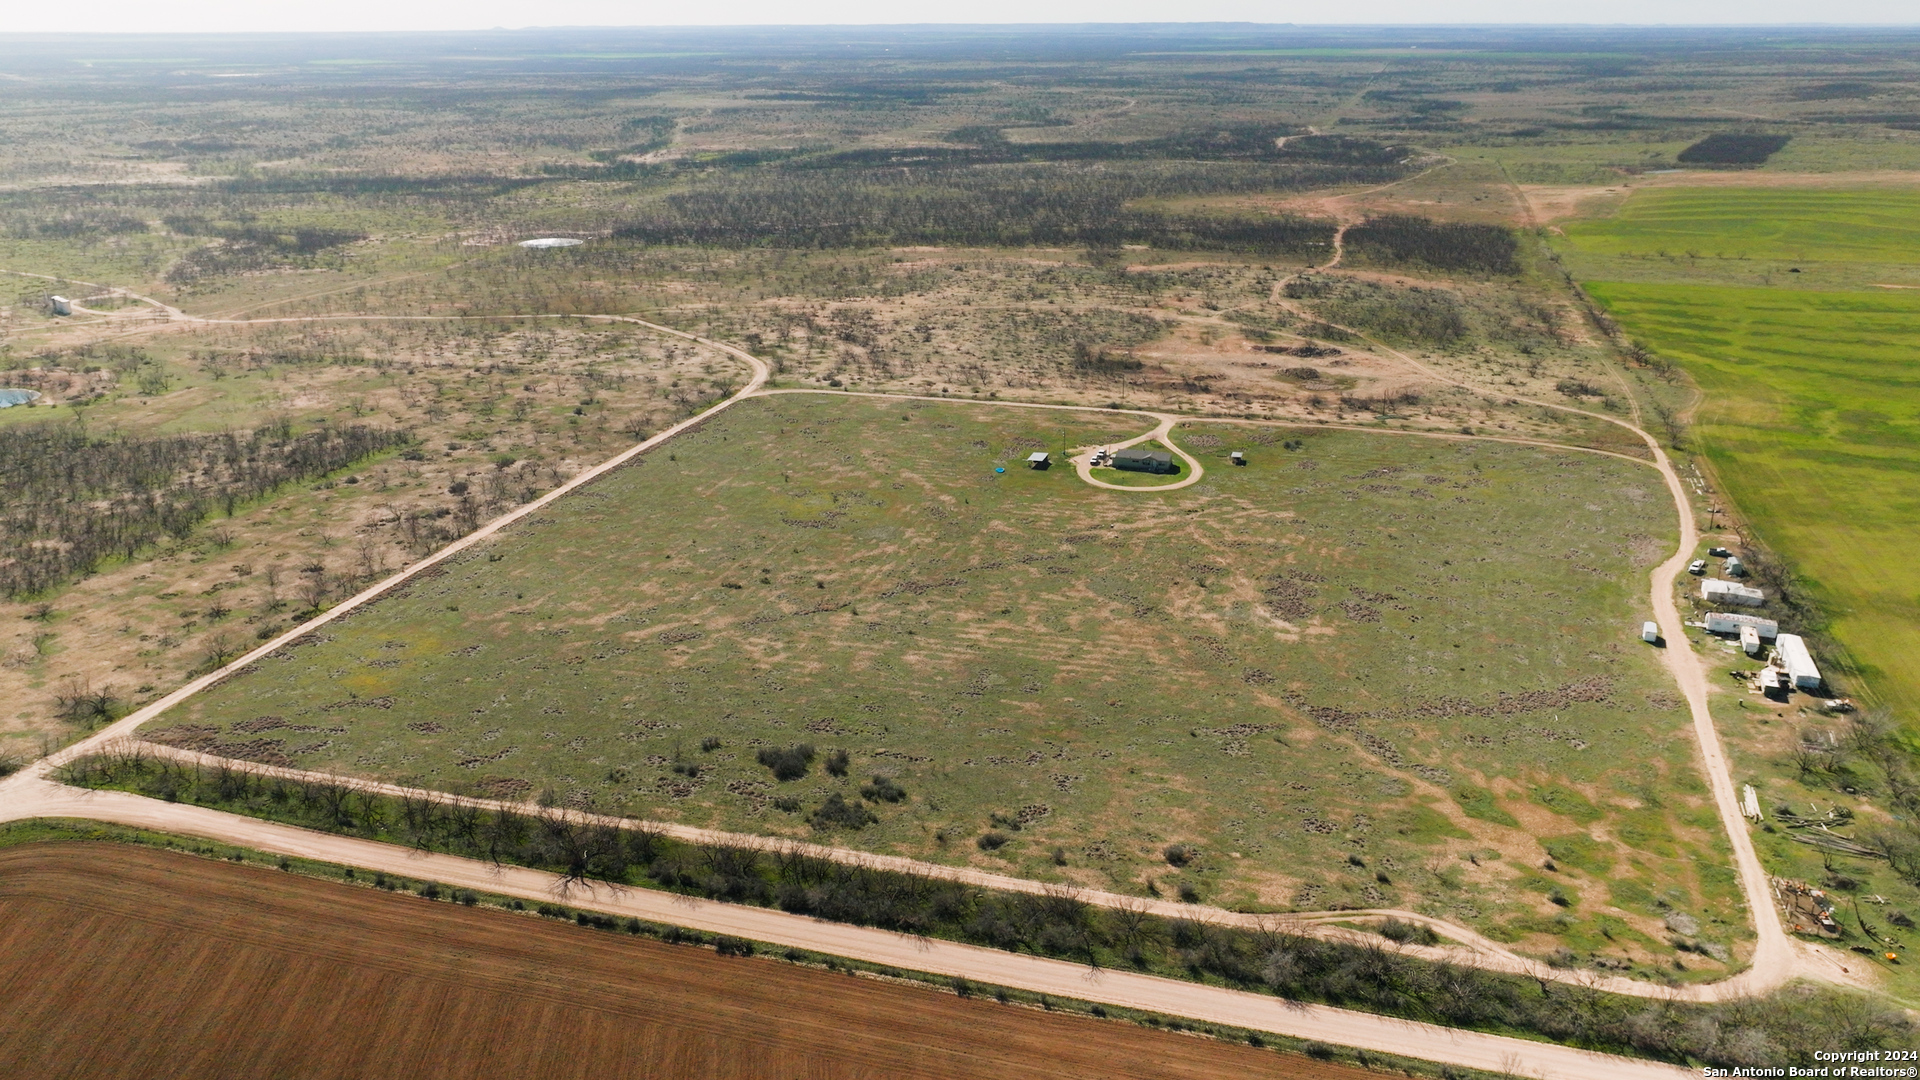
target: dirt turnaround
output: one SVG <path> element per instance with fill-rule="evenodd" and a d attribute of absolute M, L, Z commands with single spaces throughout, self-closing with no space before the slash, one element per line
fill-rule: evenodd
<path fill-rule="evenodd" d="M 46 843 L 0 852 L 0 1066 L 0 1075 L 45 1078 L 437 1078 L 485 1077 L 808 1078 L 1278 1077 L 1359 1080 L 1365 1071 L 1243 1046 L 903 987 L 759 958 L 737 958 L 482 908 L 473 909 L 167 852 L 102 843 Z"/>

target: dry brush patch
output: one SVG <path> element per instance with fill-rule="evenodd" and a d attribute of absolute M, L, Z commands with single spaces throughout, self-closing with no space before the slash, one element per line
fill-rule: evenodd
<path fill-rule="evenodd" d="M 44 572 L 0 607 L 0 692 L 13 707 L 0 717 L 0 729 L 21 740 L 64 733 L 166 692 L 192 672 L 216 665 L 329 604 L 717 399 L 739 375 L 736 361 L 634 327 L 516 320 L 450 324 L 359 324 L 348 322 L 189 328 L 126 344 L 51 350 L 38 372 L 86 375 L 54 408 L 8 409 L 6 443 L 23 455 L 17 475 L 46 477 L 38 490 L 20 483 L 4 502 L 17 525 L 42 542 Z M 115 476 L 79 519 L 56 512 L 89 467 Z M 62 700 L 81 694 L 111 696 L 113 708 L 74 711 Z M 273 484 L 300 457 L 302 482 Z M 107 514 L 109 497 L 129 505 L 129 513 Z"/>

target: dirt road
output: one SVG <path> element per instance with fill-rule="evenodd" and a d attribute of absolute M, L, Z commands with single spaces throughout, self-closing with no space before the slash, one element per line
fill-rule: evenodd
<path fill-rule="evenodd" d="M 1092 458 L 1098 448 L 1091 447 L 1082 448 L 1070 458 L 1081 480 L 1093 486 L 1107 489 L 1134 492 L 1161 492 L 1181 489 L 1195 484 L 1203 477 L 1205 470 L 1199 461 L 1176 444 L 1171 437 L 1171 432 L 1180 418 L 1171 414 L 1159 413 L 1147 413 L 1160 422 L 1152 431 L 1107 448 L 1113 450 L 1125 449 L 1148 441 L 1157 440 L 1174 452 L 1186 465 L 1189 475 L 1173 483 L 1142 486 L 1131 486 L 1115 484 L 1096 478 L 1092 472 Z"/>
<path fill-rule="evenodd" d="M 941 975 L 1391 1053 L 1405 1054 L 1454 1065 L 1561 1080 L 1675 1080 L 1691 1074 L 1680 1067 L 1603 1055 L 1557 1045 L 1451 1029 L 1344 1010 L 1293 1003 L 1263 995 L 1119 971 L 1094 971 L 1078 964 L 818 920 L 774 910 L 697 900 L 650 890 L 601 888 L 567 894 L 565 902 L 579 907 Z M 114 792 L 83 791 L 31 777 L 8 785 L 3 817 L 74 817 L 202 836 L 263 851 L 375 870 L 536 901 L 555 899 L 555 877 L 548 873 L 423 852 Z"/>

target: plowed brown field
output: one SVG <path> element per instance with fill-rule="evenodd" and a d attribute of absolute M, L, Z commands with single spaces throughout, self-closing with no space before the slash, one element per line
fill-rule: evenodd
<path fill-rule="evenodd" d="M 21 1077 L 374 1078 L 466 1077 L 829 1078 L 1281 1077 L 1358 1080 L 1365 1072 L 1245 1047 L 1083 1018 L 1031 1011 L 763 960 L 720 958 L 713 953 L 159 851 L 102 844 L 40 844 L 0 852 L 0 1075 Z"/>

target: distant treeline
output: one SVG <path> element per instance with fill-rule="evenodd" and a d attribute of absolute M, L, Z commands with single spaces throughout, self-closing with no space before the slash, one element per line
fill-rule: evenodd
<path fill-rule="evenodd" d="M 1438 269 L 1500 274 L 1518 273 L 1517 242 L 1511 230 L 1495 225 L 1445 223 L 1409 216 L 1382 216 L 1350 228 L 1343 239 L 1346 247 L 1362 258 L 1377 262 L 1422 264 Z"/>
<path fill-rule="evenodd" d="M 1676 158 L 1680 163 L 1732 165 L 1762 164 L 1786 146 L 1791 139 L 1788 135 L 1718 133 L 1709 135 L 1681 151 Z"/>
<path fill-rule="evenodd" d="M 1262 928 L 1241 928 L 1088 904 L 1066 886 L 1038 895 L 995 891 L 920 874 L 838 863 L 779 846 L 766 850 L 679 842 L 644 828 L 625 828 L 559 810 L 495 810 L 433 796 L 393 797 L 343 782 L 280 779 L 233 767 L 206 767 L 132 753 L 87 757 L 63 767 L 61 779 L 81 786 L 114 788 L 428 850 L 548 870 L 568 881 L 645 884 L 699 897 L 770 907 L 819 918 L 1075 961 L 1093 968 L 1120 967 L 1458 1027 L 1534 1036 L 1597 1050 L 1726 1067 L 1813 1063 L 1817 1052 L 1911 1046 L 1917 1030 L 1909 1018 L 1860 994 L 1798 985 L 1766 998 L 1707 1005 L 1608 994 L 1590 988 L 1428 961 L 1402 954 L 1385 936 L 1375 945 L 1327 941 L 1291 933 L 1279 919 Z M 1402 923 L 1382 928 L 1411 937 Z"/>
<path fill-rule="evenodd" d="M 948 135 L 953 142 L 974 144 L 966 147 L 914 147 L 866 149 L 813 155 L 791 161 L 789 168 L 828 168 L 954 165 L 1089 161 L 1238 161 L 1385 168 L 1402 164 L 1411 152 L 1405 147 L 1345 136 L 1295 134 L 1299 129 L 1283 125 L 1247 125 L 1182 133 L 1159 138 L 1130 141 L 1010 142 L 1000 127 L 978 126 L 959 129 Z"/>
<path fill-rule="evenodd" d="M 1357 171 L 1341 168 L 1181 163 L 1134 165 L 1026 165 L 920 169 L 808 171 L 767 170 L 719 178 L 691 190 L 666 196 L 615 234 L 655 244 L 827 248 L 909 244 L 988 246 L 1116 246 L 1132 243 L 1187 250 L 1225 250 L 1294 255 L 1323 251 L 1333 239 L 1328 223 L 1292 217 L 1184 215 L 1129 209 L 1137 199 L 1214 195 L 1315 186 L 1354 176 Z"/>
<path fill-rule="evenodd" d="M 315 478 L 345 467 L 372 454 L 413 441 L 410 433 L 355 424 L 294 435 L 286 423 L 248 432 L 144 437 L 91 435 L 75 424 L 24 425 L 0 429 L 0 593 L 12 598 L 38 593 L 94 568 L 110 557 L 130 558 L 163 537 L 182 538 L 216 510 L 231 514 L 238 505 L 289 483 Z"/>
<path fill-rule="evenodd" d="M 734 170 L 764 166 L 790 171 L 854 170 L 878 168 L 951 168 L 960 166 L 1092 162 L 1234 162 L 1373 170 L 1402 170 L 1414 152 L 1407 146 L 1342 135 L 1300 135 L 1292 126 L 1267 124 L 1201 129 L 1155 138 L 1126 141 L 1012 142 L 1001 126 L 975 125 L 957 129 L 946 135 L 949 145 L 919 145 L 832 151 L 816 146 L 707 153 L 647 164 L 618 160 L 667 145 L 672 130 L 656 131 L 654 138 L 635 147 L 589 153 L 599 166 L 553 165 L 546 170 L 550 175 L 654 177 L 667 180 L 690 171 Z"/>

